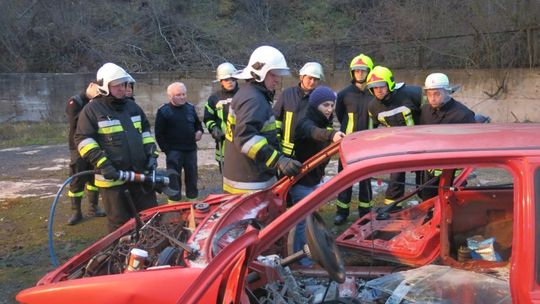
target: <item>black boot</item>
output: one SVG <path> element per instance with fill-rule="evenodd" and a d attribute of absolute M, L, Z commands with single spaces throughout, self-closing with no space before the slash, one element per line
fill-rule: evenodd
<path fill-rule="evenodd" d="M 87 191 L 89 206 L 88 212 L 88 216 L 93 217 L 102 217 L 106 216 L 106 213 L 98 206 L 98 202 L 99 196 L 98 198 L 99 192 L 97 191 Z"/>
<path fill-rule="evenodd" d="M 72 215 L 68 221 L 68 225 L 74 225 L 78 223 L 82 220 L 81 203 L 81 197 L 71 197 L 71 210 L 73 211 Z"/>
<path fill-rule="evenodd" d="M 361 218 L 367 214 L 371 211 L 371 208 L 358 207 L 360 208 L 358 208 L 359 218 Z"/>
<path fill-rule="evenodd" d="M 349 210 L 350 209 L 346 208 L 337 207 L 337 210 L 336 215 L 334 219 L 334 224 L 337 225 L 341 225 L 345 223 L 349 214 Z"/>

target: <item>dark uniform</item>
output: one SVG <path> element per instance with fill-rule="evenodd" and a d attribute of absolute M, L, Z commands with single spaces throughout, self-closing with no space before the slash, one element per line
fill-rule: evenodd
<path fill-rule="evenodd" d="M 178 195 L 168 198 L 173 202 L 181 201 L 181 191 L 182 185 L 181 173 L 184 171 L 186 189 L 185 191 L 187 199 L 195 199 L 198 195 L 197 181 L 198 177 L 197 170 L 197 145 L 195 139 L 195 133 L 198 131 L 203 132 L 202 125 L 198 117 L 194 106 L 187 102 L 184 104 L 176 106 L 171 103 L 162 105 L 158 110 L 156 115 L 155 128 L 156 139 L 161 150 L 167 154 L 167 169 L 173 169 L 179 173 L 178 177 L 172 179 L 171 184 L 172 188 L 179 191 Z"/>
<path fill-rule="evenodd" d="M 298 123 L 305 115 L 308 106 L 309 94 L 311 92 L 306 92 L 302 90 L 299 83 L 299 85 L 285 89 L 276 102 L 273 107 L 273 112 L 275 117 L 278 130 L 278 136 L 279 136 L 283 154 L 292 157 L 294 156 L 295 148 L 294 140 L 296 127 Z"/>
<path fill-rule="evenodd" d="M 404 85 L 395 89 L 391 92 L 381 101 L 374 99 L 369 103 L 370 128 L 374 128 L 380 125 L 388 127 L 407 126 L 411 126 L 418 124 L 420 116 L 420 109 L 422 101 L 422 89 L 417 86 L 408 86 Z M 389 204 L 398 198 L 403 197 L 404 193 L 405 172 L 390 173 L 390 183 L 385 194 L 386 199 L 385 203 Z"/>
<path fill-rule="evenodd" d="M 424 125 L 435 124 L 451 124 L 472 123 L 476 123 L 475 117 L 475 113 L 461 103 L 452 98 L 440 107 L 434 108 L 428 103 L 423 104 L 421 108 L 420 124 Z M 425 184 L 434 177 L 440 175 L 441 171 L 436 169 L 432 170 L 422 171 L 422 175 L 420 179 L 420 184 Z M 419 192 L 419 197 L 425 200 L 430 198 L 436 196 L 438 191 L 436 187 L 426 187 Z M 438 185 L 438 179 L 435 179 L 429 184 L 433 186 Z"/>
<path fill-rule="evenodd" d="M 467 107 L 455 99 L 451 98 L 451 99 L 438 108 L 433 108 L 428 102 L 421 106 L 420 125 L 431 124 L 448 124 L 471 123 L 475 123 L 475 113 Z"/>
<path fill-rule="evenodd" d="M 67 102 L 66 109 L 67 118 L 69 126 L 68 142 L 70 153 L 70 176 L 77 173 L 93 169 L 92 165 L 81 157 L 74 142 L 74 137 L 80 112 L 89 101 L 85 90 L 81 94 L 72 96 Z M 69 220 L 68 224 L 74 224 L 82 218 L 80 211 L 82 198 L 84 194 L 84 189 L 86 185 L 89 204 L 89 216 L 105 216 L 102 210 L 97 207 L 98 203 L 98 189 L 94 184 L 94 178 L 92 174 L 72 178 L 68 194 L 72 201 L 72 209 L 76 214 Z"/>
<path fill-rule="evenodd" d="M 337 98 L 335 111 L 341 126 L 340 130 L 346 134 L 350 134 L 354 132 L 368 129 L 369 122 L 368 113 L 368 106 L 373 97 L 366 89 L 362 90 L 356 86 L 354 81 L 348 86 L 338 93 Z M 367 179 L 359 182 L 358 205 L 359 217 L 369 212 L 372 205 L 372 195 L 371 180 Z M 352 196 L 352 186 L 339 194 L 337 200 L 337 213 L 347 217 L 349 213 L 350 204 Z M 338 172 L 343 169 L 341 160 L 338 165 Z"/>
<path fill-rule="evenodd" d="M 239 90 L 233 98 L 228 116 L 225 149 L 224 175 L 223 182 L 224 191 L 228 193 L 245 193 L 260 190 L 272 185 L 277 181 L 275 165 L 282 154 L 280 151 L 275 118 L 272 111 L 271 104 L 274 92 L 267 90 L 263 83 L 258 83 L 254 81 L 250 81 Z"/>
<path fill-rule="evenodd" d="M 299 123 L 296 129 L 296 134 L 295 141 L 297 144 L 296 154 L 296 159 L 301 162 L 304 162 L 331 144 L 336 131 L 332 127 L 333 116 L 327 119 L 317 108 L 308 106 L 304 117 Z M 296 183 L 298 184 L 310 187 L 318 185 L 322 180 L 325 174 L 325 168 L 329 161 L 320 165 L 309 172 Z"/>
<path fill-rule="evenodd" d="M 80 115 L 75 136 L 75 143 L 81 156 L 88 161 L 96 168 L 103 168 L 111 166 L 118 170 L 123 170 L 139 172 L 143 173 L 150 158 L 155 157 L 155 141 L 151 135 L 149 122 L 141 108 L 131 99 L 117 99 L 112 96 L 101 96 L 96 98 L 84 108 Z M 119 180 L 107 180 L 100 174 L 95 174 L 95 185 L 99 187 L 109 222 L 109 231 L 113 231 L 132 217 L 132 213 L 125 196 L 124 191 L 129 190 L 137 211 L 141 211 L 157 205 L 155 191 L 145 191 L 140 184 L 129 183 Z"/>
<path fill-rule="evenodd" d="M 239 90 L 239 86 L 237 83 L 235 87 L 232 91 L 227 91 L 221 87 L 221 89 L 210 96 L 205 106 L 203 121 L 209 133 L 211 133 L 214 127 L 218 126 L 225 135 L 226 129 L 227 118 L 229 111 L 230 103 L 234 94 Z M 224 137 L 218 142 L 216 139 L 216 147 L 215 158 L 219 165 L 220 172 L 224 169 L 220 167 L 224 158 Z"/>

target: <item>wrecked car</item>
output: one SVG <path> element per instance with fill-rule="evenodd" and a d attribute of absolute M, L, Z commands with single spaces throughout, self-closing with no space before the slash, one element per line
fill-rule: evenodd
<path fill-rule="evenodd" d="M 330 146 L 305 163 L 299 176 L 281 179 L 269 189 L 246 195 L 212 195 L 200 202 L 161 206 L 140 213 L 141 226 L 133 219 L 44 276 L 34 287 L 21 291 L 16 298 L 24 303 L 336 303 L 540 303 L 540 230 L 537 223 L 540 219 L 540 124 L 471 124 L 400 127 L 363 131 L 349 135 L 341 142 Z M 339 192 L 367 178 L 373 178 L 376 183 L 392 172 L 416 172 L 425 170 L 438 170 L 435 197 L 409 204 L 405 201 L 426 185 L 412 186 L 412 191 L 391 205 L 373 208 L 372 212 L 357 220 L 335 237 L 317 212 L 319 208 L 335 200 Z M 329 179 L 316 190 L 292 207 L 287 207 L 287 191 L 302 175 L 333 156 L 339 156 L 345 168 Z M 303 219 L 307 222 L 305 251 L 291 252 L 286 243 L 295 226 Z M 306 269 L 295 267 L 295 261 L 307 255 L 321 266 Z M 354 263 L 356 254 L 367 258 L 366 263 Z M 494 174 L 503 174 L 505 181 L 490 180 Z M 138 262 L 134 257 L 142 251 L 146 253 Z M 482 176 L 487 177 L 488 182 L 474 182 Z"/>

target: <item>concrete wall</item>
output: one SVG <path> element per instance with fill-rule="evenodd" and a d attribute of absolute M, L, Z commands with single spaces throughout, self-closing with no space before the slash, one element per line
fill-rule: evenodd
<path fill-rule="evenodd" d="M 453 84 L 461 84 L 463 89 L 453 96 L 469 106 L 473 111 L 491 116 L 493 122 L 540 122 L 540 69 L 513 69 L 509 70 L 457 70 L 437 71 L 448 74 Z M 68 98 L 82 90 L 95 75 L 91 74 L 17 74 L 0 74 L 0 123 L 22 121 L 47 121 L 60 122 L 65 121 L 65 103 Z M 188 79 L 176 73 L 141 73 L 133 75 L 137 81 L 135 88 L 135 98 L 152 121 L 159 106 L 167 101 L 166 92 L 167 85 L 174 81 L 183 81 L 187 86 L 189 100 L 197 105 L 202 119 L 202 110 L 207 97 L 219 86 L 211 82 L 214 73 L 201 73 Z M 433 71 L 407 70 L 399 70 L 394 72 L 396 81 L 417 85 L 422 85 L 426 76 Z M 337 71 L 326 76 L 326 84 L 338 91 L 349 83 L 348 71 Z M 297 84 L 297 77 L 283 78 L 283 88 Z"/>

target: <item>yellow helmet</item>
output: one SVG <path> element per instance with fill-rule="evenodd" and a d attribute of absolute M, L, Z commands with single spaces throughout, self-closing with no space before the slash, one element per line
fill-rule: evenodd
<path fill-rule="evenodd" d="M 395 83 L 392 72 L 388 68 L 381 66 L 377 66 L 367 75 L 367 87 L 373 95 L 372 88 L 376 87 L 387 86 L 390 93 L 395 89 Z"/>
<path fill-rule="evenodd" d="M 371 58 L 370 57 L 363 54 L 360 54 L 352 59 L 350 65 L 350 73 L 351 79 L 355 80 L 354 79 L 353 71 L 356 70 L 364 70 L 368 71 L 368 74 L 373 68 L 373 62 Z"/>

